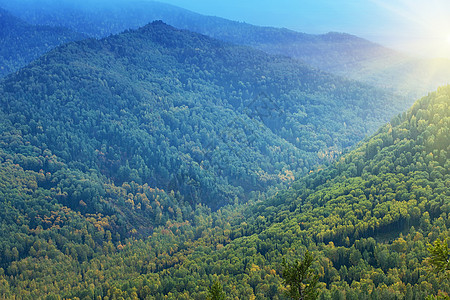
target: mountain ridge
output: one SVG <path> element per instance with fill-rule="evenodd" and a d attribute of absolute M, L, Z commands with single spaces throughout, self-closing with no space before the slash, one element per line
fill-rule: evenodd
<path fill-rule="evenodd" d="M 102 37 L 128 29 L 140 27 L 155 19 L 161 19 L 176 27 L 205 34 L 212 37 L 237 44 L 248 45 L 271 54 L 289 56 L 303 61 L 316 68 L 361 81 L 404 95 L 411 100 L 421 96 L 443 84 L 448 84 L 450 61 L 445 59 L 435 63 L 431 60 L 414 58 L 352 35 L 331 33 L 320 35 L 314 35 L 296 32 L 291 30 L 268 27 L 261 27 L 216 17 L 204 16 L 168 4 L 156 2 L 129 2 L 116 1 L 111 7 L 99 1 L 95 7 L 85 7 L 66 1 L 55 3 L 51 1 L 27 2 L 29 10 L 23 11 L 19 3 L 5 2 L 1 3 L 19 15 L 37 24 L 58 25 L 81 31 L 95 37 Z M 73 17 L 63 17 L 68 14 Z"/>

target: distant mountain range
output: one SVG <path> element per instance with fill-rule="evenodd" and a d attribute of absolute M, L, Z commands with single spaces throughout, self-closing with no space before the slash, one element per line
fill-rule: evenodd
<path fill-rule="evenodd" d="M 86 35 L 61 27 L 54 27 L 29 24 L 12 15 L 6 11 L 0 8 L 0 78 L 19 69 L 50 50 L 60 45 L 68 42 L 87 38 Z"/>
<path fill-rule="evenodd" d="M 331 33 L 320 35 L 314 35 L 296 32 L 291 30 L 256 26 L 215 17 L 204 16 L 178 7 L 158 2 L 144 1 L 101 1 L 85 4 L 66 0 L 60 1 L 48 0 L 34 1 L 28 0 L 12 1 L 0 0 L 0 5 L 22 18 L 34 24 L 66 27 L 93 37 L 102 37 L 129 29 L 142 26 L 153 20 L 161 20 L 175 27 L 201 33 L 221 40 L 243 45 L 248 45 L 272 54 L 284 55 L 302 60 L 307 64 L 320 69 L 387 89 L 412 98 L 424 94 L 440 85 L 448 83 L 450 79 L 450 61 L 446 59 L 419 59 L 408 56 L 360 38 L 343 33 Z"/>

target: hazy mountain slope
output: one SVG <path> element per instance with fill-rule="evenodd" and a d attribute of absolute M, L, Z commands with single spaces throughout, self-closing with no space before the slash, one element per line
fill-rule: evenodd
<path fill-rule="evenodd" d="M 17 16 L 33 24 L 55 26 L 63 26 L 82 33 L 98 38 L 104 37 L 112 34 L 116 34 L 128 29 L 135 29 L 155 20 L 162 20 L 173 25 L 176 23 L 183 28 L 189 24 L 200 22 L 209 18 L 199 14 L 171 5 L 159 2 L 135 0 L 129 1 L 117 0 L 107 1 L 99 0 L 95 1 L 47 0 L 26 0 L 12 1 L 0 0 L 0 5 L 12 12 Z"/>
<path fill-rule="evenodd" d="M 293 60 L 275 57 L 250 49 L 226 44 L 201 35 L 175 29 L 158 21 L 141 29 L 100 40 L 86 40 L 61 46 L 0 82 L 0 136 L 1 160 L 0 209 L 4 216 L 1 220 L 1 267 L 10 274 L 20 274 L 16 267 L 19 260 L 68 260 L 72 263 L 89 261 L 97 253 L 108 254 L 128 237 L 140 237 L 149 235 L 155 226 L 163 225 L 170 221 L 197 223 L 199 215 L 228 203 L 243 202 L 250 197 L 252 191 L 265 191 L 270 185 L 285 184 L 293 179 L 293 172 L 303 173 L 319 162 L 327 161 L 341 149 L 355 143 L 391 114 L 396 104 L 392 97 L 372 88 L 312 70 Z M 72 213 L 78 216 L 70 223 Z M 50 273 L 45 278 L 55 279 Z"/>
<path fill-rule="evenodd" d="M 0 4 L 12 10 L 16 14 L 36 24 L 40 24 L 64 26 L 97 37 L 101 37 L 113 33 L 117 33 L 130 28 L 136 28 L 154 20 L 163 20 L 167 23 L 179 28 L 201 33 L 222 40 L 253 47 L 269 53 L 288 56 L 301 60 L 317 68 L 394 91 L 413 99 L 435 89 L 440 85 L 449 83 L 450 73 L 450 61 L 446 59 L 439 60 L 419 59 L 405 55 L 360 38 L 342 33 L 331 33 L 320 35 L 312 35 L 283 29 L 255 26 L 215 17 L 204 16 L 173 6 L 162 3 L 147 1 L 97 1 L 93 3 L 74 3 L 73 1 L 35 0 L 8 1 L 0 0 Z M 23 9 L 25 4 L 28 9 Z"/>
<path fill-rule="evenodd" d="M 69 30 L 65 28 L 57 27 L 41 26 L 31 25 L 13 16 L 6 11 L 0 8 L 0 77 L 16 71 L 41 55 L 57 46 L 71 41 L 80 40 L 86 37 L 85 35 Z"/>

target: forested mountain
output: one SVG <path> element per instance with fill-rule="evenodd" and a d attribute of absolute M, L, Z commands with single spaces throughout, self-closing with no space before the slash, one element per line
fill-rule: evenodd
<path fill-rule="evenodd" d="M 369 139 L 325 169 L 319 169 L 293 183 L 289 189 L 267 198 L 262 197 L 244 205 L 235 204 L 211 213 L 201 207 L 172 219 L 156 229 L 148 238 L 123 240 L 113 229 L 121 222 L 116 217 L 97 214 L 79 214 L 60 204 L 54 190 L 44 186 L 54 184 L 58 173 L 26 171 L 22 166 L 32 163 L 30 156 L 17 164 L 12 154 L 2 152 L 2 191 L 9 201 L 3 202 L 1 212 L 16 211 L 2 216 L 2 233 L 9 232 L 9 241 L 1 243 L 0 296 L 4 298 L 73 297 L 85 298 L 106 297 L 110 299 L 205 299 L 209 288 L 215 280 L 220 280 L 227 297 L 241 299 L 286 299 L 283 295 L 284 287 L 280 276 L 282 259 L 298 258 L 308 249 L 315 257 L 314 268 L 321 278 L 320 299 L 423 299 L 426 295 L 450 292 L 449 282 L 440 280 L 431 272 L 427 262 L 427 244 L 449 236 L 450 218 L 450 133 L 450 85 L 417 101 L 409 111 L 394 118 Z M 145 187 L 130 184 L 123 188 L 139 197 L 149 194 Z M 30 150 L 26 136 L 20 137 L 16 128 L 15 149 Z M 58 164 L 47 149 L 45 165 Z M 107 193 L 124 194 L 120 188 L 110 184 Z M 149 34 L 156 24 L 137 32 Z M 80 179 L 78 191 L 86 183 Z"/>
<path fill-rule="evenodd" d="M 307 250 L 315 257 L 313 267 L 320 279 L 320 299 L 423 299 L 426 295 L 450 293 L 450 284 L 429 270 L 427 244 L 450 236 L 450 86 L 443 87 L 416 102 L 408 112 L 395 116 L 411 103 L 386 91 L 311 68 L 309 64 L 328 71 L 362 79 L 405 94 L 418 93 L 450 77 L 444 59 L 433 65 L 428 61 L 412 59 L 359 38 L 345 34 L 308 35 L 283 29 L 266 28 L 204 16 L 158 2 L 99 1 L 91 4 L 52 0 L 0 1 L 0 4 L 34 25 L 30 25 L 0 9 L 0 76 L 15 72 L 0 80 L 0 299 L 206 299 L 212 283 L 219 281 L 229 299 L 286 299 L 282 277 L 282 261 L 301 258 Z M 131 31 L 154 19 L 162 19 L 171 24 L 204 34 L 177 29 L 159 21 Z M 93 38 L 69 43 L 89 35 Z"/>
<path fill-rule="evenodd" d="M 414 98 L 423 95 L 440 85 L 449 83 L 450 73 L 450 61 L 446 59 L 419 59 L 405 55 L 352 35 L 341 33 L 332 33 L 317 35 L 296 32 L 291 30 L 256 26 L 215 17 L 205 16 L 163 3 L 148 1 L 100 1 L 81 3 L 69 0 L 22 0 L 16 1 L 0 0 L 0 4 L 14 12 L 18 16 L 36 24 L 63 26 L 96 37 L 102 37 L 132 28 L 136 28 L 154 20 L 161 20 L 180 29 L 185 29 L 237 44 L 250 46 L 268 53 L 287 56 L 302 60 L 307 64 L 328 72 L 358 80 Z"/>
<path fill-rule="evenodd" d="M 70 41 L 80 40 L 87 37 L 87 36 L 65 28 L 45 26 L 31 25 L 13 16 L 6 11 L 0 8 L 0 78 L 17 70 L 57 46 Z"/>
<path fill-rule="evenodd" d="M 87 203 L 86 211 L 98 211 L 92 202 L 100 196 L 102 175 L 120 186 L 128 181 L 174 192 L 179 202 L 191 205 L 201 202 L 215 208 L 234 201 L 236 197 L 243 199 L 252 191 L 264 191 L 268 186 L 289 182 L 295 173 L 308 171 L 315 164 L 328 161 L 344 149 L 360 140 L 402 107 L 395 98 L 376 89 L 315 71 L 291 59 L 270 56 L 258 51 L 226 44 L 201 35 L 175 29 L 159 21 L 135 31 L 128 32 L 98 41 L 93 39 L 61 46 L 4 81 L 1 88 L 4 134 L 8 134 L 8 139 L 20 139 L 18 145 L 9 140 L 6 144 L 16 161 L 30 163 L 27 170 L 52 172 L 67 168 L 88 174 L 94 173 L 101 179 L 88 181 L 96 185 L 88 195 L 78 195 L 72 182 L 61 190 L 68 195 L 66 202 L 73 208 L 82 209 L 81 200 Z M 48 150 L 57 165 L 46 165 L 43 153 Z"/>
<path fill-rule="evenodd" d="M 402 106 L 395 98 L 376 89 L 313 70 L 292 59 L 271 56 L 253 49 L 224 43 L 199 34 L 178 30 L 161 22 L 155 22 L 140 29 L 99 40 L 89 39 L 60 46 L 24 68 L 0 81 L 0 276 L 0 290 L 4 295 L 36 298 L 60 289 L 51 282 L 60 278 L 72 278 L 61 288 L 70 290 L 79 284 L 79 278 L 66 275 L 100 256 L 115 252 L 129 241 L 152 234 L 154 227 L 162 225 L 172 228 L 170 222 L 202 225 L 210 210 L 231 203 L 242 203 L 270 186 L 283 185 L 294 180 L 294 173 L 305 173 L 318 163 L 328 161 L 344 149 L 361 139 Z M 40 274 L 42 281 L 38 284 L 33 274 Z M 31 269 L 21 263 L 34 265 Z"/>

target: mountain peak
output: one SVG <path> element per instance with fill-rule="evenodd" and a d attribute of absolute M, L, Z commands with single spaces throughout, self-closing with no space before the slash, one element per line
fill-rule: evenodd
<path fill-rule="evenodd" d="M 141 27 L 142 28 L 137 29 L 138 31 L 141 30 L 151 30 L 155 28 L 167 28 L 176 29 L 176 28 L 168 24 L 161 20 L 155 20 Z"/>
<path fill-rule="evenodd" d="M 160 30 L 167 31 L 165 30 L 172 31 L 182 31 L 168 24 L 161 20 L 155 20 L 137 29 L 133 30 L 130 31 L 133 32 L 133 31 L 140 32 L 145 32 L 147 33 L 156 31 Z"/>
<path fill-rule="evenodd" d="M 150 23 L 150 24 L 155 26 L 156 25 L 164 25 L 168 26 L 166 23 L 161 20 L 156 20 Z"/>

